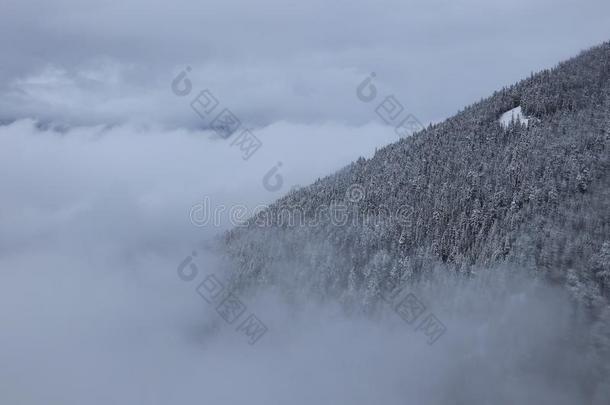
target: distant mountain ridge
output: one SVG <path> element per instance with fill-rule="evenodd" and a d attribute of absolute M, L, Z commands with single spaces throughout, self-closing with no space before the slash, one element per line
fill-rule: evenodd
<path fill-rule="evenodd" d="M 361 158 L 338 172 L 285 196 L 249 222 L 249 226 L 230 231 L 225 238 L 226 251 L 238 270 L 238 285 L 281 285 L 286 289 L 306 290 L 313 294 L 372 307 L 384 286 L 404 283 L 438 267 L 468 275 L 480 268 L 510 263 L 530 269 L 565 287 L 597 317 L 610 316 L 607 305 L 610 293 L 610 44 L 605 42 L 550 70 L 545 70 L 468 107 L 449 119 L 379 150 L 369 159 Z M 311 220 L 320 213 L 319 207 L 345 206 L 346 223 L 338 225 L 327 214 L 313 226 L 302 226 L 293 221 L 298 216 Z M 528 126 L 515 122 L 505 127 L 498 121 L 503 114 L 518 106 L 531 119 Z M 356 199 L 348 194 L 355 190 L 363 193 Z M 409 214 L 396 217 L 396 213 L 406 208 Z M 264 217 L 267 222 L 265 227 L 256 222 Z"/>

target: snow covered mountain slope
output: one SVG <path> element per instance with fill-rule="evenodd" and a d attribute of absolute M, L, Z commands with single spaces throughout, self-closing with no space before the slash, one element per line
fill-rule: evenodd
<path fill-rule="evenodd" d="M 519 122 L 525 125 L 529 125 L 531 118 L 526 116 L 522 111 L 522 106 L 518 106 L 514 108 L 501 115 L 499 121 L 502 126 L 506 128 L 513 122 Z"/>
<path fill-rule="evenodd" d="M 610 110 L 610 43 L 606 43 L 570 60 L 505 89 L 409 139 L 405 139 L 381 149 L 370 160 L 360 159 L 342 170 L 307 187 L 291 193 L 251 220 L 248 227 L 233 230 L 226 236 L 226 249 L 241 272 L 241 281 L 249 283 L 290 282 L 342 299 L 356 290 L 363 297 L 374 296 L 389 279 L 393 284 L 438 265 L 468 273 L 482 266 L 510 262 L 531 268 L 560 284 L 578 286 L 588 303 L 607 301 L 610 273 L 608 266 L 610 251 L 610 163 L 609 154 Z M 497 118 L 507 111 L 518 112 L 537 119 L 537 125 L 502 127 Z M 300 273 L 290 276 L 282 269 L 291 262 L 299 262 Z M 340 207 L 340 214 L 327 208 Z M 333 215 L 345 216 L 339 222 Z"/>
<path fill-rule="evenodd" d="M 567 292 L 592 321 L 588 325 L 594 357 L 600 359 L 594 374 L 610 388 L 610 338 L 610 115 L 610 43 L 605 43 L 551 69 L 538 73 L 471 106 L 446 121 L 377 151 L 371 159 L 361 158 L 336 173 L 284 197 L 249 221 L 248 226 L 227 233 L 223 247 L 235 266 L 234 287 L 257 290 L 268 285 L 290 297 L 302 295 L 340 302 L 348 311 L 358 310 L 373 314 L 384 307 L 384 298 L 396 291 L 396 286 L 409 286 L 440 273 L 462 275 L 467 281 L 493 269 L 520 269 Z M 521 120 L 536 119 L 536 125 L 504 125 L 497 119 L 508 112 Z"/>

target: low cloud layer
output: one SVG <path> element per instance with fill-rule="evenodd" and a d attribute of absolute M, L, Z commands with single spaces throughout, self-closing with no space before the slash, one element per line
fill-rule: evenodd
<path fill-rule="evenodd" d="M 65 133 L 39 129 L 33 121 L 25 120 L 0 128 L 0 188 L 3 198 L 0 214 L 0 361 L 0 390 L 4 402 L 30 404 L 116 404 L 196 402 L 223 404 L 250 403 L 332 404 L 473 403 L 580 403 L 587 390 L 588 357 L 583 356 L 586 341 L 578 313 L 563 293 L 539 282 L 511 274 L 508 270 L 467 283 L 449 277 L 428 285 L 410 286 L 447 326 L 447 332 L 433 345 L 390 310 L 377 320 L 346 316 L 331 304 L 314 303 L 292 306 L 270 292 L 242 299 L 270 330 L 254 347 L 231 325 L 227 325 L 194 290 L 205 274 L 223 275 L 218 256 L 198 254 L 199 279 L 189 283 L 178 278 L 177 266 L 191 251 L 229 226 L 197 228 L 188 219 L 189 208 L 207 194 L 215 204 L 255 204 L 269 202 L 283 192 L 271 193 L 261 185 L 261 176 L 276 159 L 284 161 L 285 188 L 308 182 L 391 140 L 395 133 L 379 126 L 354 128 L 303 126 L 282 123 L 260 131 L 264 146 L 251 161 L 244 162 L 226 142 L 208 133 L 180 130 L 168 131 L 127 126 L 71 129 Z"/>
<path fill-rule="evenodd" d="M 166 403 L 171 398 L 197 398 L 197 379 L 217 376 L 219 384 L 229 384 L 227 375 L 213 370 L 225 362 L 242 362 L 234 356 L 251 355 L 255 352 L 233 352 L 221 341 L 202 341 L 201 332 L 211 318 L 193 289 L 177 278 L 176 265 L 192 250 L 230 226 L 226 223 L 201 229 L 189 221 L 189 209 L 207 195 L 214 204 L 267 204 L 297 184 L 304 185 L 362 155 L 370 155 L 378 145 L 388 143 L 396 134 L 376 125 L 358 128 L 303 126 L 279 123 L 257 132 L 264 146 L 247 162 L 229 142 L 209 132 L 178 130 L 169 131 L 127 125 L 115 127 L 81 127 L 59 132 L 41 128 L 35 121 L 23 120 L 0 128 L 0 192 L 3 197 L 0 212 L 0 360 L 0 390 L 3 402 L 28 403 Z M 284 187 L 272 193 L 263 187 L 262 176 L 281 159 Z M 221 344 L 222 350 L 207 351 L 208 360 L 200 357 L 212 344 Z M 208 258 L 204 270 L 214 272 L 213 260 Z M 176 386 L 176 372 L 187 378 Z M 233 365 L 224 372 L 239 372 Z"/>

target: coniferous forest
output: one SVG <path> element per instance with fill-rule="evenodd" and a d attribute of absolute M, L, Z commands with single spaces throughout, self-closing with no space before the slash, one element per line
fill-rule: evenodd
<path fill-rule="evenodd" d="M 464 109 L 448 120 L 378 150 L 371 159 L 359 159 L 343 169 L 304 188 L 293 191 L 250 220 L 247 227 L 236 228 L 225 235 L 225 247 L 237 270 L 234 282 L 243 288 L 254 285 L 281 285 L 287 291 L 299 291 L 319 297 L 333 297 L 345 305 L 373 313 L 385 291 L 419 280 L 436 271 L 455 273 L 467 279 L 476 277 L 480 270 L 504 266 L 519 267 L 566 289 L 592 320 L 598 339 L 594 344 L 607 346 L 610 332 L 610 80 L 610 43 L 604 43 L 550 69 L 537 73 Z M 504 127 L 498 120 L 503 113 L 519 106 L 530 119 L 527 125 L 516 119 Z M 344 206 L 344 220 L 332 220 L 333 207 Z M 350 198 L 354 185 L 359 186 L 360 198 Z"/>

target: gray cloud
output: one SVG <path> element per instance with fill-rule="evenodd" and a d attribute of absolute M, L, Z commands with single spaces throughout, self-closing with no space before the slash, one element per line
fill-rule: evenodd
<path fill-rule="evenodd" d="M 405 107 L 426 122 L 439 120 L 498 88 L 610 38 L 606 16 L 610 11 L 610 5 L 604 1 L 534 1 L 490 2 L 478 0 L 446 1 L 402 1 L 338 2 L 310 1 L 206 2 L 183 0 L 170 3 L 142 1 L 108 2 L 84 2 L 72 0 L 57 0 L 49 2 L 25 1 L 9 5 L 0 16 L 1 40 L 5 63 L 0 73 L 2 119 L 29 117 L 83 124 L 133 121 L 162 123 L 171 126 L 199 126 L 195 118 L 179 105 L 168 90 L 168 82 L 187 65 L 192 66 L 197 87 L 210 88 L 251 125 L 265 125 L 282 120 L 304 123 L 335 121 L 356 125 L 375 119 L 354 97 L 354 87 L 371 71 L 375 71 L 384 94 L 395 94 Z"/>

